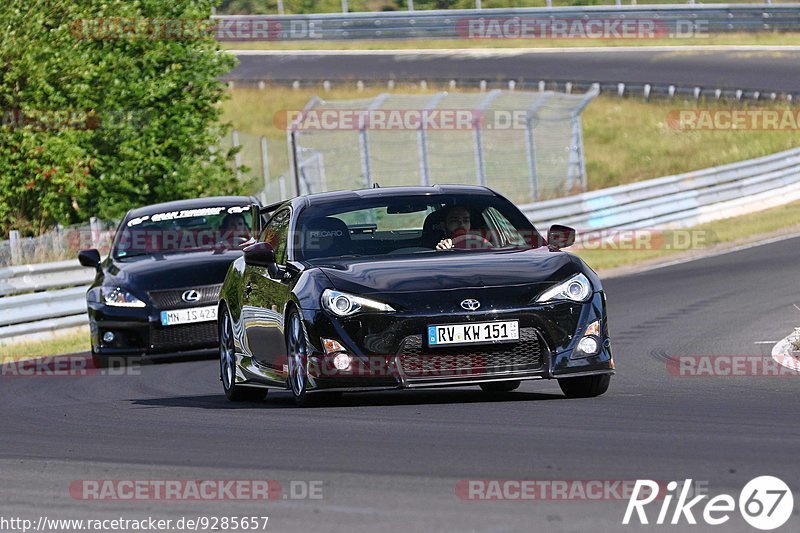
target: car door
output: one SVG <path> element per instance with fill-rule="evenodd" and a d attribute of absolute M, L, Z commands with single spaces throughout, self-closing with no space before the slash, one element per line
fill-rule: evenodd
<path fill-rule="evenodd" d="M 290 291 L 289 281 L 279 274 L 278 279 L 270 278 L 266 267 L 246 265 L 243 280 L 244 293 L 243 298 L 244 303 L 243 310 L 245 334 L 248 350 L 253 356 L 257 363 L 266 369 L 277 371 L 276 378 L 281 374 L 286 363 L 286 350 L 284 338 L 284 312 L 289 299 Z M 291 217 L 291 210 L 287 207 L 275 213 L 267 223 L 258 240 L 273 245 L 280 272 L 285 272 L 288 248 L 289 228 Z"/>

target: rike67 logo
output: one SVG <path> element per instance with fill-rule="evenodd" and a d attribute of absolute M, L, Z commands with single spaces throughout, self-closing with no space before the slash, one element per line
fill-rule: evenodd
<path fill-rule="evenodd" d="M 651 480 L 637 480 L 627 506 L 622 524 L 627 525 L 632 523 L 646 525 L 653 523 L 658 525 L 682 523 L 696 525 L 699 518 L 708 525 L 722 525 L 729 521 L 737 508 L 742 517 L 750 526 L 763 531 L 773 530 L 785 524 L 792 515 L 794 504 L 793 495 L 788 485 L 778 478 L 771 476 L 760 476 L 749 481 L 741 491 L 737 500 L 729 494 L 720 494 L 705 501 L 707 494 L 697 495 L 690 499 L 692 484 L 692 479 L 686 479 L 680 487 L 677 481 L 672 481 L 667 484 L 665 493 L 659 492 L 663 485 Z M 661 506 L 654 521 L 652 513 L 648 516 L 646 506 L 658 500 Z"/>

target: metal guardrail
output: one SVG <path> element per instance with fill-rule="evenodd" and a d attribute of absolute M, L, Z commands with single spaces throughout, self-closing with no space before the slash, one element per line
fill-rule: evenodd
<path fill-rule="evenodd" d="M 778 205 L 776 199 L 786 203 L 800 197 L 800 147 L 764 157 L 707 169 L 588 192 L 573 196 L 520 206 L 521 211 L 536 225 L 544 227 L 556 223 L 574 226 L 583 231 L 623 228 L 630 229 L 665 226 L 688 226 L 730 216 L 730 208 L 736 207 L 736 215 L 747 211 L 742 204 L 746 202 L 751 212 Z"/>
<path fill-rule="evenodd" d="M 574 196 L 523 205 L 519 207 L 532 222 L 542 228 L 557 223 L 575 226 L 580 234 L 599 230 L 684 227 L 765 209 L 800 199 L 800 147 L 764 157 L 712 168 L 593 191 Z M 56 263 L 11 267 L 0 270 L 0 328 L 0 340 L 87 324 L 85 297 L 86 286 L 94 277 L 93 270 L 79 266 L 76 260 Z"/>
<path fill-rule="evenodd" d="M 87 323 L 85 294 L 87 286 L 94 278 L 95 272 L 91 269 L 81 266 L 76 259 L 51 263 L 15 266 L 0 269 L 0 340 L 36 333 L 83 325 Z"/>
<path fill-rule="evenodd" d="M 393 12 L 308 14 L 304 15 L 216 15 L 212 17 L 220 22 L 218 37 L 223 40 L 294 40 L 298 41 L 379 39 L 409 40 L 422 38 L 437 39 L 469 38 L 470 24 L 479 24 L 480 19 L 502 21 L 516 18 L 544 20 L 628 19 L 651 20 L 657 23 L 656 28 L 669 34 L 734 32 L 739 31 L 796 31 L 800 25 L 800 4 L 730 4 L 702 5 L 671 4 L 667 5 L 603 6 L 578 6 L 543 8 L 511 8 Z M 246 36 L 237 28 L 237 21 L 247 21 Z"/>
<path fill-rule="evenodd" d="M 56 262 L 28 265 L 13 266 L 0 269 L 0 297 L 17 295 L 29 292 L 37 292 L 52 289 L 87 285 L 94 277 L 94 272 L 87 268 L 80 265 L 77 260 L 69 260 Z M 4 307 L 9 298 L 0 300 L 0 308 Z"/>

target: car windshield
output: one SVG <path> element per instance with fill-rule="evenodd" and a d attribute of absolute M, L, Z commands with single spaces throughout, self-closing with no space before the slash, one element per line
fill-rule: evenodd
<path fill-rule="evenodd" d="M 248 205 L 221 205 L 217 206 L 172 211 L 156 212 L 146 215 L 125 219 L 121 225 L 114 243 L 112 254 L 117 259 L 174 253 L 182 253 L 209 250 L 221 250 L 234 249 L 250 238 L 251 216 Z"/>
<path fill-rule="evenodd" d="M 539 247 L 545 244 L 544 240 L 522 213 L 512 204 L 503 198 L 487 195 L 417 195 L 364 199 L 309 206 L 300 215 L 297 225 L 296 254 L 299 259 L 310 261 L 339 257 L 468 252 Z"/>

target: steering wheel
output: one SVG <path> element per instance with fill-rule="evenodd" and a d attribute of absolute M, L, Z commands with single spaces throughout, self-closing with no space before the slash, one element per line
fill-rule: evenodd
<path fill-rule="evenodd" d="M 467 233 L 460 235 L 453 238 L 453 247 L 461 249 L 481 249 L 494 248 L 491 242 L 485 238 L 479 235 L 470 233 Z"/>

